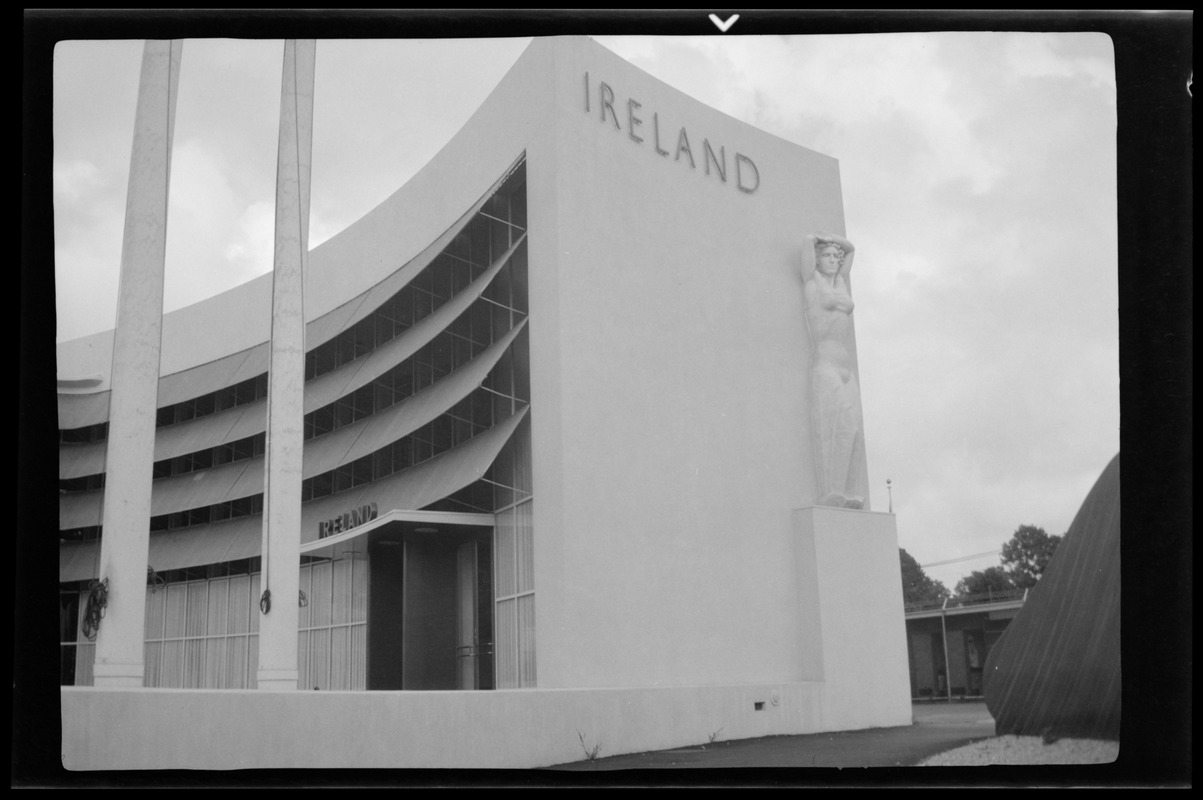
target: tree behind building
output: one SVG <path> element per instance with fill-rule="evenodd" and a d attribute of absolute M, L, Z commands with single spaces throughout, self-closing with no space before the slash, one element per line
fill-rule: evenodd
<path fill-rule="evenodd" d="M 1061 536 L 1047 534 L 1042 528 L 1030 525 L 1020 525 L 1010 540 L 1003 545 L 1001 551 L 1002 564 L 1011 583 L 1017 588 L 1030 588 L 1036 584 L 1062 540 Z"/>
<path fill-rule="evenodd" d="M 941 602 L 950 596 L 948 589 L 939 581 L 933 579 L 926 575 L 917 561 L 900 547 L 900 557 L 904 603 L 908 604 L 924 602 Z"/>
<path fill-rule="evenodd" d="M 995 566 L 982 571 L 974 571 L 960 580 L 956 585 L 955 590 L 956 597 L 963 598 L 980 595 L 988 596 L 994 594 L 1001 594 L 1017 588 L 1002 567 Z"/>

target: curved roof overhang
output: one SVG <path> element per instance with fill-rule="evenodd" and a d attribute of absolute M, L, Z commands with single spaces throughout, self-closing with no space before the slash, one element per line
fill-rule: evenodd
<path fill-rule="evenodd" d="M 209 337 L 202 334 L 227 327 L 235 330 L 237 338 L 252 340 L 232 352 L 196 363 L 185 363 L 160 378 L 157 406 L 168 406 L 248 380 L 267 371 L 269 358 L 270 273 L 207 300 L 164 315 L 164 369 L 171 369 L 171 361 L 189 361 L 187 356 L 172 357 L 167 347 L 174 342 L 203 344 Z M 319 307 L 332 292 L 312 290 L 307 277 L 307 316 L 312 316 L 306 327 L 307 350 L 324 343 L 366 317 L 420 273 L 449 245 L 500 187 L 524 163 L 524 152 L 463 212 L 399 268 L 387 273 L 365 290 L 329 309 Z M 388 262 L 390 253 L 398 249 L 381 224 L 392 213 L 404 188 L 342 233 L 310 252 L 310 270 L 336 275 L 322 284 L 347 285 L 347 275 L 379 273 L 379 264 Z M 106 368 L 82 381 L 78 376 L 62 375 L 57 396 L 59 429 L 75 429 L 107 421 L 109 404 L 107 369 L 111 361 L 112 330 L 59 346 L 60 362 L 64 355 L 63 346 L 81 351 L 88 363 Z M 238 310 L 231 325 L 231 309 Z M 396 217 L 388 227 L 398 228 Z"/>
<path fill-rule="evenodd" d="M 487 271 L 433 312 L 400 335 L 369 353 L 305 383 L 304 413 L 310 413 L 366 385 L 416 353 L 444 330 L 479 298 L 525 240 L 525 234 L 493 263 Z M 259 400 L 185 422 L 162 427 L 156 431 L 154 460 L 159 461 L 236 441 L 264 432 L 266 428 L 266 400 Z M 106 441 L 96 443 L 77 445 L 60 445 L 59 479 L 76 478 L 105 472 Z M 201 393 L 199 385 L 192 397 Z M 389 293 L 381 303 L 393 296 Z"/>

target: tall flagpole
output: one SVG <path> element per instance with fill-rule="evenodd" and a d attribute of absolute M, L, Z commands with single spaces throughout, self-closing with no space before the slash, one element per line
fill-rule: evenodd
<path fill-rule="evenodd" d="M 142 686 L 144 681 L 144 628 L 158 382 L 159 378 L 168 196 L 172 142 L 182 41 L 146 41 L 142 61 L 127 197 L 118 304 L 110 386 L 109 431 L 107 436 L 99 580 L 90 593 L 85 616 L 86 631 L 96 638 L 94 678 L 95 686 Z"/>
<path fill-rule="evenodd" d="M 304 278 L 307 261 L 313 95 L 316 40 L 287 40 L 285 44 L 281 99 L 276 194 L 275 235 L 262 549 L 258 679 L 258 689 L 296 690 L 298 679 L 297 655 L 298 633 L 299 558 L 303 443 L 303 399 L 305 364 Z"/>

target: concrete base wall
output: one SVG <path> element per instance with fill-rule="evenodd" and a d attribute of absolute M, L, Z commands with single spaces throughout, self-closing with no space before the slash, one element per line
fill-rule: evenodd
<path fill-rule="evenodd" d="M 286 692 L 62 688 L 63 765 L 71 770 L 298 768 L 532 768 L 583 760 L 596 745 L 599 757 L 708 743 L 713 733 L 716 741 L 824 731 L 822 685 L 814 682 L 772 685 L 674 688 L 460 692 Z"/>
<path fill-rule="evenodd" d="M 889 514 L 821 507 L 809 507 L 794 511 L 796 558 L 803 621 L 803 679 L 823 680 L 823 717 L 830 730 L 849 730 L 869 727 L 911 724 L 911 705 L 904 611 L 895 517 Z"/>
<path fill-rule="evenodd" d="M 599 756 L 658 750 L 743 738 L 908 725 L 912 722 L 897 540 L 893 515 L 837 509 L 807 508 L 793 512 L 802 627 L 797 633 L 801 656 L 798 681 L 724 686 L 404 692 L 282 692 L 66 687 L 62 688 L 63 764 L 70 770 L 295 768 L 532 768 L 582 760 L 595 746 Z"/>

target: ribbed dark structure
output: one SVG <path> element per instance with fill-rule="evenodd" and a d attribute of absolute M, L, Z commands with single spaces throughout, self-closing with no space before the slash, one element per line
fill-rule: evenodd
<path fill-rule="evenodd" d="M 1119 740 L 1121 712 L 1120 617 L 1120 489 L 1118 454 L 1108 465 L 1088 495 L 1039 583 L 1030 590 L 1026 603 L 989 654 L 985 665 L 984 688 L 987 706 L 995 721 L 997 735 L 1032 735 Z"/>

